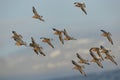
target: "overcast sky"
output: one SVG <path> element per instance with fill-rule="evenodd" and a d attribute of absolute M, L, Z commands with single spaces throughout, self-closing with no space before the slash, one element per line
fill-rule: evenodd
<path fill-rule="evenodd" d="M 79 72 L 72 70 L 73 66 L 71 62 L 72 59 L 76 61 L 78 61 L 75 54 L 77 52 L 87 59 L 91 60 L 91 57 L 88 50 L 92 47 L 100 47 L 98 46 L 103 45 L 107 48 L 112 50 L 112 54 L 117 57 L 114 59 L 118 62 L 118 66 L 115 66 L 112 62 L 108 61 L 104 61 L 103 64 L 104 68 L 103 69 L 99 68 L 96 64 L 93 63 L 89 66 L 86 65 L 85 72 L 88 73 L 100 71 L 111 70 L 118 69 L 120 62 L 120 52 L 120 36 L 119 38 L 120 30 L 120 9 L 119 11 L 120 5 L 120 1 L 118 0 L 64 0 L 8 0 L 0 0 L 0 34 L 0 75 L 5 76 L 16 75 L 14 74 L 21 75 L 28 75 L 35 74 L 39 73 L 40 75 L 44 75 L 43 77 L 52 73 L 55 74 L 60 74 L 64 73 L 69 75 L 72 74 L 79 74 Z M 12 33 L 13 30 L 22 35 L 24 40 L 29 44 L 31 40 L 30 37 L 34 37 L 35 41 L 39 43 L 44 49 L 42 50 L 46 53 L 47 57 L 40 56 L 42 55 L 37 56 L 30 47 L 20 46 L 19 47 L 15 45 L 15 40 L 11 39 Z M 62 30 L 65 28 L 71 36 L 72 36 L 78 39 L 74 41 L 65 41 L 65 44 L 63 45 L 60 43 L 58 37 L 54 35 L 53 34 L 52 28 L 54 28 Z M 107 39 L 102 37 L 100 30 L 103 29 L 110 32 L 111 32 L 114 43 L 114 45 L 111 45 L 107 40 Z M 55 49 L 53 49 L 46 44 L 42 43 L 39 38 L 41 37 L 48 37 L 53 38 L 52 42 L 55 47 Z M 74 6 L 74 2 L 85 2 L 88 15 L 85 15 L 82 11 L 82 10 Z M 31 18 L 33 15 L 32 8 L 34 6 L 39 14 L 42 15 L 46 22 L 42 22 L 36 19 Z"/>

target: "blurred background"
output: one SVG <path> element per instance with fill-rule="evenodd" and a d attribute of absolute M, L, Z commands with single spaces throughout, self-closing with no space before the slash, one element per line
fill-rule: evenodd
<path fill-rule="evenodd" d="M 119 7 L 120 9 L 120 1 L 118 0 L 115 1 L 111 0 L 55 0 L 4 0 L 0 0 L 0 36 L 0 80 L 81 80 L 107 80 L 105 79 L 114 80 L 119 80 L 120 78 L 120 36 L 119 38 L 120 30 L 120 15 L 119 17 L 120 12 Z M 86 59 L 91 60 L 92 58 L 89 53 L 89 49 L 92 47 L 98 47 L 101 45 L 105 46 L 108 49 L 112 50 L 111 54 L 112 54 L 116 57 L 115 60 L 118 64 L 117 66 L 110 61 L 106 60 L 102 62 L 104 68 L 102 69 L 95 64 L 96 63 L 91 63 L 91 65 L 85 65 L 85 67 L 84 71 L 86 72 L 87 76 L 87 77 L 82 76 L 79 71 L 71 69 L 75 66 L 71 63 L 71 60 L 79 61 L 76 57 L 77 52 Z M 44 57 L 40 55 L 37 56 L 34 52 L 31 47 L 19 46 L 15 46 L 15 41 L 11 38 L 13 34 L 12 35 L 12 31 L 15 31 L 23 36 L 23 40 L 29 45 L 31 41 L 30 37 L 33 37 L 37 43 L 39 43 L 43 48 L 43 50 L 47 56 L 45 57 Z M 63 45 L 60 43 L 58 37 L 53 34 L 54 33 L 52 29 L 52 28 L 56 28 L 57 29 L 62 30 L 65 28 L 70 35 L 76 38 L 77 38 L 77 40 L 69 41 L 65 41 L 65 44 Z M 107 39 L 101 36 L 102 32 L 100 30 L 102 29 L 111 32 L 114 45 L 110 44 Z M 46 37 L 53 38 L 52 44 L 56 47 L 53 49 L 46 44 L 41 42 L 40 37 Z M 33 14 L 32 9 L 33 5 L 35 7 L 38 13 L 38 14 L 42 15 L 45 21 L 46 22 L 41 22 L 40 20 L 34 19 L 31 17 L 35 14 Z M 81 9 L 75 7 L 74 2 L 84 2 L 86 5 L 86 10 L 88 14 L 89 15 L 84 14 Z"/>

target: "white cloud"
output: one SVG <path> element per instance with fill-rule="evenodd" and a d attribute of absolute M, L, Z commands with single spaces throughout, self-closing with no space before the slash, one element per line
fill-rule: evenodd
<path fill-rule="evenodd" d="M 38 70 L 44 67 L 44 65 L 42 64 L 36 64 L 32 66 L 33 71 L 34 70 Z"/>
<path fill-rule="evenodd" d="M 54 51 L 50 54 L 51 59 L 52 58 L 54 58 L 60 55 L 60 50 L 56 50 Z"/>
<path fill-rule="evenodd" d="M 56 65 L 52 63 L 48 63 L 47 66 L 49 68 L 55 68 L 56 66 Z"/>
<path fill-rule="evenodd" d="M 78 39 L 77 42 L 79 44 L 87 44 L 91 42 L 91 39 L 86 39 L 82 38 L 84 39 Z"/>

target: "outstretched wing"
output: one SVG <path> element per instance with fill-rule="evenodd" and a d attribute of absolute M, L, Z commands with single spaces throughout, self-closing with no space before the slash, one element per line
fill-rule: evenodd
<path fill-rule="evenodd" d="M 38 15 L 38 14 L 34 6 L 31 8 L 33 9 L 33 13 L 36 15 Z"/>
<path fill-rule="evenodd" d="M 67 32 L 65 28 L 63 32 L 66 37 L 70 37 L 69 36 Z"/>
<path fill-rule="evenodd" d="M 87 15 L 87 13 L 84 7 L 81 7 L 82 11 Z"/>
<path fill-rule="evenodd" d="M 113 42 L 111 37 L 110 36 L 109 34 L 107 37 L 107 38 L 112 45 L 113 45 Z"/>
<path fill-rule="evenodd" d="M 64 44 L 64 41 L 62 37 L 62 34 L 60 34 L 59 36 L 59 40 L 63 43 L 61 44 Z"/>
<path fill-rule="evenodd" d="M 108 33 L 104 30 L 99 30 L 102 31 L 104 33 Z"/>
<path fill-rule="evenodd" d="M 81 60 L 82 59 L 80 55 L 77 53 L 76 52 L 77 57 Z"/>
<path fill-rule="evenodd" d="M 54 47 L 51 42 L 48 42 L 49 46 L 50 45 L 53 49 Z"/>

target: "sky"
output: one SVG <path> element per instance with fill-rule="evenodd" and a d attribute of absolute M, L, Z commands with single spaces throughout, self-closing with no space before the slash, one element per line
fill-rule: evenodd
<path fill-rule="evenodd" d="M 112 62 L 108 61 L 104 61 L 103 64 L 104 68 L 103 69 L 99 68 L 96 64 L 93 63 L 89 66 L 86 65 L 85 71 L 86 73 L 99 72 L 97 71 L 102 72 L 108 70 L 112 70 L 119 69 L 120 65 L 120 54 L 119 56 L 120 48 L 120 36 L 119 38 L 120 30 L 120 21 L 120 15 L 119 17 L 120 11 L 119 9 L 120 5 L 120 1 L 118 0 L 112 1 L 114 0 L 9 0 L 11 1 L 5 0 L 0 0 L 0 34 L 0 75 L 3 76 L 26 75 L 33 75 L 38 74 L 43 77 L 49 76 L 54 78 L 54 74 L 58 74 L 59 76 L 68 75 L 78 74 L 80 73 L 74 70 L 73 71 L 73 66 L 71 62 L 72 59 L 76 61 L 78 61 L 79 60 L 75 57 L 77 52 L 87 59 L 91 60 L 91 56 L 89 54 L 89 49 L 92 47 L 100 47 L 98 46 L 103 45 L 107 48 L 112 50 L 111 54 L 112 54 L 117 57 L 115 58 L 116 62 L 117 60 L 118 66 L 114 65 Z M 44 57 L 40 55 L 37 56 L 33 51 L 31 47 L 19 46 L 19 47 L 15 45 L 15 41 L 11 38 L 13 30 L 22 35 L 24 40 L 28 43 L 28 46 L 31 41 L 30 37 L 34 37 L 35 41 L 41 45 L 44 49 L 43 50 L 46 54 L 48 56 Z M 58 37 L 53 34 L 52 28 L 56 28 L 57 29 L 62 30 L 65 28 L 70 35 L 76 38 L 78 39 L 74 41 L 65 41 L 65 44 L 63 45 L 60 43 Z M 112 45 L 108 42 L 106 38 L 101 37 L 102 32 L 100 30 L 102 29 L 111 32 L 114 44 L 115 45 Z M 53 38 L 52 44 L 56 47 L 53 49 L 46 44 L 40 41 L 40 37 L 46 37 Z M 86 6 L 86 10 L 88 14 L 86 16 L 82 11 L 82 10 L 74 6 L 74 2 L 85 2 Z M 42 22 L 36 19 L 31 18 L 34 14 L 33 15 L 32 8 L 34 6 L 39 14 L 43 16 L 45 22 Z"/>

